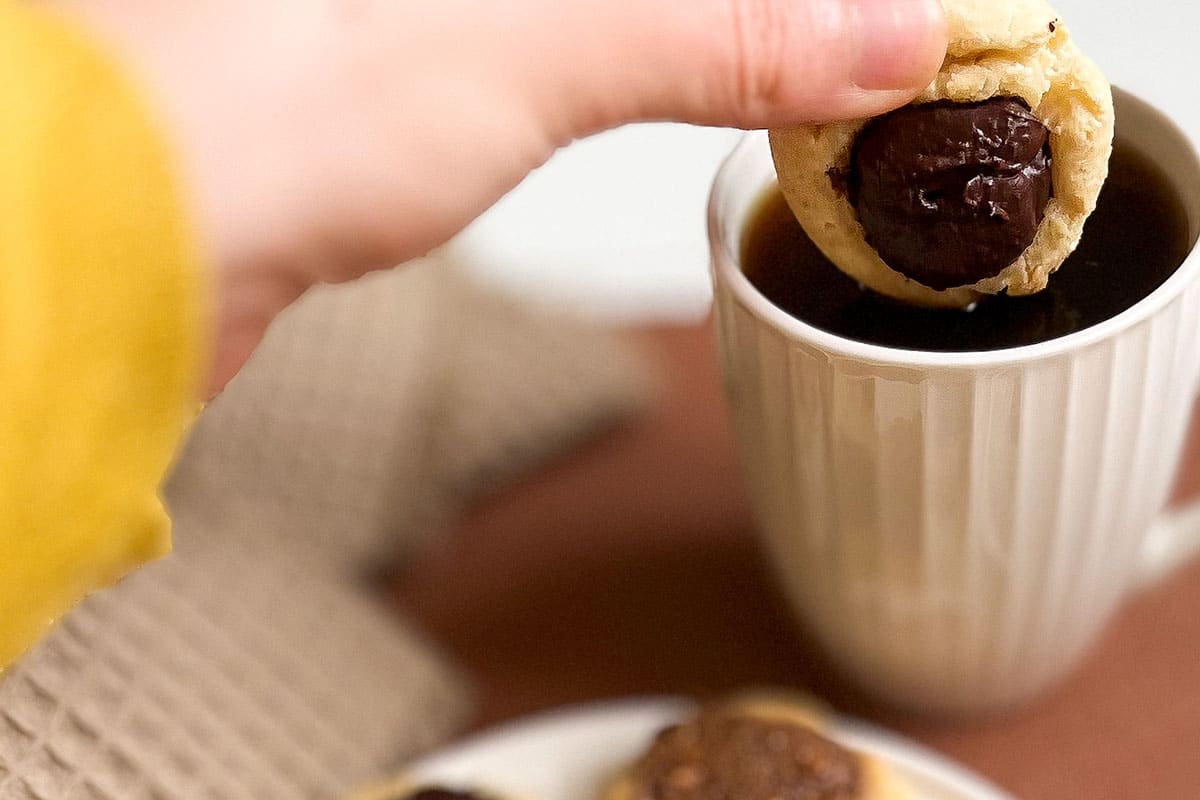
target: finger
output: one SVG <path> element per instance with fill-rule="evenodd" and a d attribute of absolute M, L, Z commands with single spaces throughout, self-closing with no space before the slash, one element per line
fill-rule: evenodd
<path fill-rule="evenodd" d="M 577 133 L 635 120 L 666 119 L 749 128 L 818 122 L 874 115 L 906 103 L 931 81 L 944 59 L 947 44 L 944 14 L 940 0 L 591 0 L 557 5 L 570 18 L 562 28 L 574 34 L 546 44 L 552 67 L 542 72 L 559 93 L 553 100 L 567 117 L 561 123 Z"/>

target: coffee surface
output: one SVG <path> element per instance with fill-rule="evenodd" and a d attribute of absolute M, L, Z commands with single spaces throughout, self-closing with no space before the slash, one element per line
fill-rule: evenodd
<path fill-rule="evenodd" d="M 813 326 L 850 339 L 902 349 L 934 351 L 984 351 L 1024 346 L 1064 336 L 1101 322 L 1129 308 L 1162 284 L 1186 258 L 1192 244 L 1183 200 L 1161 169 L 1151 160 L 1117 138 L 1108 179 L 1084 231 L 1080 246 L 1050 279 L 1048 289 L 1028 297 L 987 296 L 971 310 L 931 310 L 904 305 L 863 288 L 829 262 L 797 223 L 776 186 L 767 192 L 746 229 L 742 244 L 742 266 L 751 283 L 778 307 Z"/>
<path fill-rule="evenodd" d="M 970 285 L 1001 273 L 1032 244 L 1052 193 L 1051 154 L 1049 131 L 1021 99 L 995 98 L 978 103 L 937 103 L 904 107 L 869 122 L 856 140 L 848 173 L 843 179 L 869 242 L 891 268 L 936 290 Z"/>

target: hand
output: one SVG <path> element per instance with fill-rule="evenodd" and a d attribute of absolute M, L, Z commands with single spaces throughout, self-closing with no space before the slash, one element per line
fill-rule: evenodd
<path fill-rule="evenodd" d="M 218 390 L 240 368 L 274 316 L 314 282 L 347 280 L 425 253 L 441 244 L 571 139 L 630 121 L 664 119 L 751 128 L 872 115 L 904 104 L 931 80 L 946 53 L 945 27 L 939 0 L 301 0 L 207 0 L 197 3 L 156 0 L 56 0 L 110 39 L 133 65 L 166 115 L 218 274 L 218 324 L 211 385 Z"/>

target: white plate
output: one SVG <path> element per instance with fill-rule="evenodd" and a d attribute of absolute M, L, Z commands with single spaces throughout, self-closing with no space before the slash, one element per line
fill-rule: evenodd
<path fill-rule="evenodd" d="M 465 787 L 478 786 L 532 800 L 585 800 L 595 797 L 596 791 L 613 772 L 636 757 L 660 729 L 680 719 L 691 704 L 679 699 L 641 699 L 570 708 L 538 715 L 477 735 L 414 764 L 408 772 L 419 782 Z M 1009 800 L 1013 798 L 938 755 L 896 735 L 857 721 L 839 718 L 833 722 L 830 736 L 851 747 L 883 756 L 916 787 L 919 800 Z"/>

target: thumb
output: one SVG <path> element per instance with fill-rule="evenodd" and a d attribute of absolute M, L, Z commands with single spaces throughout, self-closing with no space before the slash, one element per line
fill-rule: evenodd
<path fill-rule="evenodd" d="M 577 134 L 634 120 L 664 119 L 747 128 L 779 126 L 872 116 L 905 104 L 932 80 L 946 55 L 946 22 L 940 0 L 588 0 L 567 5 L 578 34 L 565 42 L 568 62 L 550 78 L 571 93 L 560 107 L 575 117 L 564 122 Z"/>

